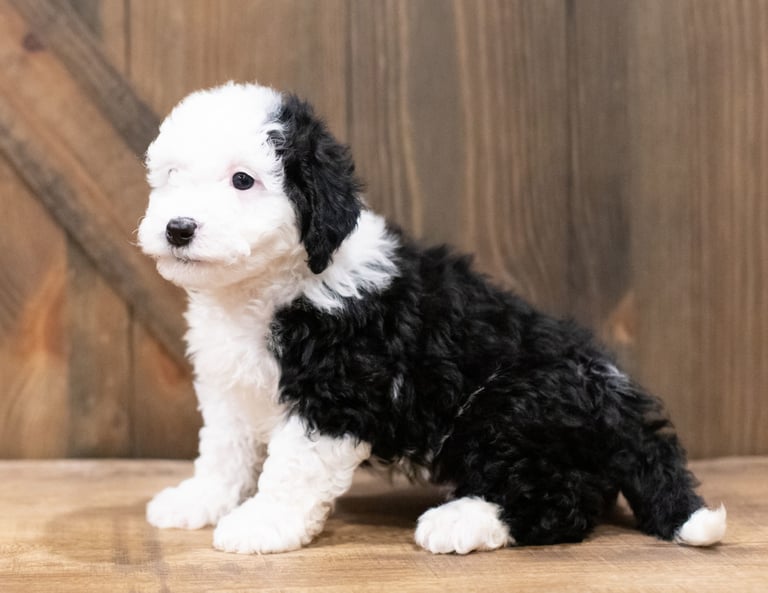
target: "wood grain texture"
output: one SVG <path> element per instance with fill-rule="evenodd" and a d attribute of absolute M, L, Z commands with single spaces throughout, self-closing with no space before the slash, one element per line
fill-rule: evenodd
<path fill-rule="evenodd" d="M 197 432 L 201 422 L 197 410 L 189 366 L 171 354 L 146 328 L 143 322 L 131 314 L 129 321 L 130 326 L 123 331 L 125 345 L 130 355 L 126 365 L 118 367 L 127 372 L 124 382 L 116 391 L 125 396 L 114 398 L 115 403 L 120 402 L 127 421 L 126 425 L 120 422 L 90 423 L 92 433 L 95 427 L 104 426 L 100 430 L 113 431 L 118 427 L 123 435 L 127 431 L 127 450 L 122 453 L 108 452 L 104 447 L 90 456 L 114 456 L 192 458 L 197 453 Z M 72 0 L 72 8 L 82 19 L 92 38 L 89 43 L 100 50 L 122 76 L 128 78 L 130 60 L 128 3 L 121 0 L 99 0 L 84 2 Z M 84 419 L 81 423 L 87 434 L 90 420 Z M 78 387 L 77 381 L 71 381 L 71 391 Z M 139 207 L 143 207 L 145 196 L 141 195 Z M 85 395 L 93 390 L 80 389 Z M 82 382 L 88 386 L 87 378 Z"/>
<path fill-rule="evenodd" d="M 368 183 L 367 198 L 375 208 L 395 220 L 412 233 L 434 240 L 456 239 L 462 235 L 461 222 L 462 179 L 460 163 L 464 161 L 464 146 L 452 140 L 463 135 L 462 113 L 458 95 L 458 69 L 453 6 L 447 2 L 383 2 L 352 2 L 351 72 L 352 146 L 359 169 Z M 432 204 L 439 205 L 438 214 L 425 221 L 424 211 Z M 457 165 L 447 170 L 442 163 L 453 163 Z M 443 126 L 434 126 L 437 120 L 443 121 Z"/>
<path fill-rule="evenodd" d="M 130 413 L 132 424 L 132 447 L 131 456 L 159 458 L 191 458 L 197 455 L 198 432 L 202 422 L 197 405 L 189 369 L 179 365 L 157 340 L 152 338 L 142 324 L 134 324 L 132 332 L 133 396 Z"/>
<path fill-rule="evenodd" d="M 128 15 L 129 2 L 125 0 L 67 0 L 74 14 L 66 22 L 71 32 L 81 37 L 88 37 L 88 44 L 100 54 L 100 59 L 107 62 L 123 77 L 127 76 L 129 52 L 129 28 L 130 22 Z M 80 68 L 71 49 L 67 54 L 67 44 L 64 35 L 60 35 L 61 51 L 57 45 L 54 51 L 64 59 L 66 55 L 71 55 L 70 70 L 79 70 Z M 148 120 L 156 120 L 157 116 L 152 113 Z M 132 100 L 140 100 L 134 91 Z"/>
<path fill-rule="evenodd" d="M 88 100 L 102 112 L 135 155 L 143 155 L 149 142 L 155 137 L 159 121 L 158 117 L 135 92 L 118 70 L 119 66 L 125 66 L 122 56 L 117 68 L 101 50 L 103 46 L 92 32 L 101 30 L 100 4 L 50 0 L 7 0 L 23 16 L 31 29 L 26 39 L 45 43 L 40 48 L 50 47 L 67 68 L 70 75 L 88 96 Z M 100 32 L 104 34 L 110 32 L 124 36 L 125 27 L 115 26 L 120 14 L 114 0 L 108 0 L 109 28 Z M 119 56 L 121 52 L 113 50 L 110 54 Z M 114 48 L 116 41 L 112 41 L 108 46 Z M 9 10 L 4 7 L 1 12 L 5 13 Z"/>
<path fill-rule="evenodd" d="M 0 393 L 0 455 L 192 455 L 199 421 L 181 343 L 183 298 L 159 278 L 130 242 L 147 194 L 140 157 L 164 113 L 186 92 L 230 79 L 256 80 L 309 97 L 339 137 L 351 142 L 372 205 L 427 242 L 447 241 L 476 254 L 478 267 L 548 311 L 573 316 L 594 328 L 639 380 L 664 398 L 691 454 L 696 457 L 735 453 L 768 453 L 768 309 L 763 301 L 768 275 L 768 63 L 768 4 L 760 0 L 680 1 L 578 0 L 228 0 L 0 0 L 0 149 L 5 160 L 3 204 L 16 227 L 2 233 L 0 327 L 4 388 Z"/>
<path fill-rule="evenodd" d="M 550 310 L 563 312 L 567 297 L 567 150 L 564 4 L 560 1 L 528 2 L 421 1 L 353 2 L 352 23 L 352 145 L 364 177 L 368 180 L 368 198 L 373 205 L 418 236 L 429 241 L 449 242 L 476 253 L 479 268 Z"/>
<path fill-rule="evenodd" d="M 466 54 L 462 59 L 463 96 L 469 102 L 465 109 L 469 141 L 472 145 L 467 177 L 468 182 L 464 216 L 472 229 L 470 249 L 477 252 L 480 268 L 547 311 L 561 314 L 567 312 L 567 159 L 565 37 L 566 15 L 564 3 L 552 1 L 534 3 L 497 1 L 475 5 L 470 2 L 457 2 L 460 17 L 458 21 L 462 52 Z"/>
<path fill-rule="evenodd" d="M 620 593 L 763 593 L 768 579 L 768 458 L 733 459 L 693 464 L 703 482 L 702 491 L 712 502 L 725 501 L 729 512 L 729 530 L 723 544 L 711 549 L 687 548 L 653 539 L 634 530 L 628 513 L 622 507 L 584 543 L 543 547 L 513 548 L 464 556 L 435 556 L 418 549 L 412 541 L 416 517 L 439 500 L 433 491 L 415 489 L 399 482 L 393 485 L 360 473 L 351 491 L 340 500 L 322 535 L 307 548 L 286 554 L 259 556 L 228 555 L 211 549 L 212 531 L 157 530 L 144 522 L 144 504 L 157 490 L 190 475 L 192 464 L 181 462 L 118 461 L 0 462 L 0 585 L 4 593 L 82 593 L 110 591 L 320 592 L 346 593 L 406 591 L 450 593 L 516 591 L 523 593 L 563 592 Z"/>
<path fill-rule="evenodd" d="M 158 277 L 151 262 L 142 256 L 133 243 L 133 232 L 147 198 L 142 166 L 116 126 L 69 75 L 58 58 L 47 51 L 43 42 L 67 43 L 61 31 L 70 27 L 74 17 L 67 11 L 65 25 L 47 24 L 37 29 L 48 36 L 30 37 L 21 18 L 5 4 L 3 8 L 4 45 L 3 58 L 10 67 L 5 76 L 3 145 L 15 167 L 65 232 L 64 267 L 58 271 L 65 295 L 56 313 L 66 348 L 63 363 L 56 368 L 66 409 L 50 406 L 50 412 L 35 399 L 9 389 L 4 397 L 29 415 L 40 419 L 33 430 L 24 434 L 56 435 L 57 448 L 40 448 L 38 439 L 22 435 L 15 444 L 13 430 L 4 431 L 1 456 L 119 456 L 133 454 L 136 434 L 142 434 L 143 426 L 133 427 L 134 394 L 143 400 L 163 390 L 153 387 L 154 374 L 142 378 L 140 395 L 135 391 L 132 324 L 147 323 L 165 344 L 162 355 L 180 368 L 190 392 L 191 385 L 180 339 L 183 303 L 178 292 Z M 162 434 L 156 451 L 151 441 L 143 439 L 141 449 L 148 454 L 170 454 L 166 445 L 168 434 Z M 30 3 L 25 10 L 48 6 L 48 18 L 56 21 L 50 5 Z M 26 217 L 20 228 L 35 228 L 35 218 Z M 151 296 L 142 292 L 144 279 L 150 283 Z M 87 69 L 89 64 L 68 63 L 66 67 Z M 188 449 L 180 448 L 179 454 L 190 454 Z M 89 19 L 90 25 L 96 27 L 96 19 Z M 155 340 L 143 331 L 146 340 Z M 176 437 L 179 444 L 189 441 Z"/>
<path fill-rule="evenodd" d="M 346 138 L 347 112 L 347 4 L 345 0 L 283 0 L 278 4 L 270 0 L 238 0 L 225 5 L 217 0 L 190 0 L 182 3 L 171 0 L 133 0 L 130 4 L 129 74 L 132 84 L 158 113 L 164 115 L 184 96 L 192 91 L 233 80 L 253 81 L 298 93 L 310 99 L 342 138 Z"/>
<path fill-rule="evenodd" d="M 0 241 L 0 386 L 0 457 L 56 457 L 66 454 L 69 435 L 68 366 L 69 344 L 65 311 L 67 298 L 66 274 L 67 270 L 66 239 L 64 234 L 26 187 L 4 159 L 0 159 L 0 210 L 3 214 L 3 225 Z M 23 243 L 28 249 L 20 250 L 13 247 Z"/>
<path fill-rule="evenodd" d="M 768 364 L 768 306 L 764 298 L 768 288 L 768 121 L 765 114 L 768 103 L 768 52 L 764 32 L 768 26 L 768 5 L 762 2 L 727 5 L 698 5 L 689 1 L 693 26 L 688 34 L 695 51 L 688 50 L 694 61 L 693 78 L 696 90 L 691 123 L 696 133 L 691 174 L 692 194 L 697 200 L 698 215 L 694 221 L 699 271 L 695 289 L 698 332 L 696 345 L 705 345 L 702 368 L 710 371 L 703 386 L 710 423 L 717 426 L 721 441 L 704 449 L 704 454 L 717 454 L 736 449 L 754 454 L 768 447 Z M 697 403 L 684 413 L 689 414 L 701 406 Z M 724 53 L 715 47 L 734 49 Z"/>
<path fill-rule="evenodd" d="M 130 327 L 135 323 L 131 309 L 111 288 L 76 241 L 68 238 L 67 317 L 71 347 L 69 361 L 69 398 L 70 416 L 68 457 L 113 457 L 130 455 L 133 446 L 131 405 L 134 396 L 132 348 Z M 85 55 L 93 59 L 94 48 L 97 44 L 109 58 L 100 60 L 113 66 L 119 72 L 125 70 L 125 3 L 121 0 L 70 0 L 64 18 L 55 19 L 56 25 L 52 27 L 50 17 L 41 22 L 46 12 L 27 13 L 28 22 L 59 50 L 56 54 L 70 59 L 69 72 L 84 71 L 93 76 L 95 71 L 78 62 L 83 56 L 82 52 L 73 51 L 66 32 L 73 33 L 82 48 L 86 38 Z M 47 4 L 48 15 L 59 13 L 60 5 Z M 120 117 L 128 117 L 132 115 L 123 110 Z M 29 12 L 35 5 L 27 3 L 26 7 Z M 99 84 L 99 90 L 107 86 Z"/>
<path fill-rule="evenodd" d="M 0 58 L 11 66 L 0 80 L 0 147 L 20 175 L 61 226 L 76 240 L 111 284 L 134 309 L 136 315 L 145 320 L 165 346 L 182 362 L 184 357 L 179 337 L 183 333 L 180 293 L 157 275 L 153 265 L 133 244 L 135 228 L 146 201 L 146 188 L 142 166 L 133 152 L 121 141 L 110 121 L 106 121 L 87 94 L 73 82 L 59 61 L 47 51 L 28 51 L 18 41 L 25 39 L 25 23 L 4 2 L 0 7 L 5 17 L 0 23 Z"/>
<path fill-rule="evenodd" d="M 761 2 L 734 2 L 714 3 L 652 1 L 639 6 L 631 2 L 628 68 L 631 165 L 632 275 L 637 298 L 638 330 L 632 356 L 640 377 L 666 399 L 683 436 L 696 455 L 712 456 L 735 450 L 755 453 L 768 447 L 766 387 L 768 383 L 767 349 L 768 313 L 764 300 L 768 268 L 765 230 L 768 226 L 768 120 L 764 117 L 768 96 L 764 82 L 768 66 L 768 47 L 761 33 L 768 24 L 768 6 Z"/>
<path fill-rule="evenodd" d="M 570 3 L 567 37 L 568 49 L 568 112 L 570 139 L 570 169 L 568 262 L 569 300 L 570 313 L 581 322 L 593 327 L 610 346 L 622 352 L 634 341 L 632 313 L 634 298 L 631 281 L 629 159 L 631 137 L 629 133 L 627 71 L 628 1 L 585 0 Z"/>
<path fill-rule="evenodd" d="M 68 336 L 70 343 L 68 363 L 68 393 L 70 414 L 68 456 L 77 457 L 121 457 L 131 453 L 131 419 L 129 415 L 130 405 L 133 396 L 131 343 L 128 338 L 131 321 L 130 309 L 103 278 L 77 243 L 69 240 L 67 252 L 67 311 Z"/>

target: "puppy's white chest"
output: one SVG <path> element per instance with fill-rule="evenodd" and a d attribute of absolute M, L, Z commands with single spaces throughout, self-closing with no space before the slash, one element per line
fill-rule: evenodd
<path fill-rule="evenodd" d="M 195 370 L 197 393 L 202 407 L 216 401 L 227 401 L 237 405 L 246 414 L 255 418 L 269 418 L 281 415 L 282 407 L 277 403 L 280 374 L 279 364 L 267 346 L 269 327 L 272 316 L 269 310 L 253 311 L 245 307 L 239 310 L 211 306 L 192 299 L 187 314 L 189 329 L 187 336 L 188 348 Z"/>

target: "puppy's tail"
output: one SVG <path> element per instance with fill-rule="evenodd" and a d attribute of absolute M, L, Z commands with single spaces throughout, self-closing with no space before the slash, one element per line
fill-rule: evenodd
<path fill-rule="evenodd" d="M 722 540 L 726 530 L 726 512 L 723 505 L 714 511 L 706 507 L 703 500 L 694 490 L 697 485 L 696 479 L 686 466 L 686 455 L 669 420 L 665 416 L 660 401 L 647 393 L 617 371 L 607 381 L 624 412 L 620 415 L 628 423 L 618 431 L 620 441 L 614 467 L 622 491 L 634 513 L 642 531 L 660 538 L 691 546 L 710 546 Z"/>

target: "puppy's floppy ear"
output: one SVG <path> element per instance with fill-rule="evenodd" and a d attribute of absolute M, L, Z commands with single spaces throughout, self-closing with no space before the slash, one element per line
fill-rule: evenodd
<path fill-rule="evenodd" d="M 293 95 L 286 95 L 277 118 L 282 127 L 282 132 L 272 133 L 270 140 L 282 162 L 284 174 L 284 188 L 297 213 L 300 229 L 300 236 L 308 255 L 308 265 L 312 272 L 319 274 L 329 265 L 333 254 L 343 241 L 355 228 L 362 206 L 358 196 L 361 186 L 354 173 L 354 164 L 348 147 L 339 143 L 331 134 L 322 120 L 315 115 L 311 106 Z"/>

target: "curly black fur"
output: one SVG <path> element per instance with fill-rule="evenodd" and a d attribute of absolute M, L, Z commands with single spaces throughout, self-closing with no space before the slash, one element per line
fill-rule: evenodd
<path fill-rule="evenodd" d="M 293 95 L 287 95 L 277 119 L 289 133 L 272 135 L 271 140 L 283 165 L 285 190 L 297 213 L 300 226 L 300 236 L 308 254 L 308 265 L 315 274 L 322 272 L 331 261 L 332 254 L 355 227 L 361 208 L 358 196 L 361 186 L 354 173 L 354 163 L 347 147 L 338 143 L 327 129 L 325 123 L 315 115 L 312 106 Z"/>
<path fill-rule="evenodd" d="M 587 331 L 572 323 L 544 315 L 516 296 L 499 289 L 474 271 L 469 260 L 443 247 L 423 249 L 392 229 L 401 241 L 395 255 L 399 273 L 386 290 L 357 299 L 348 298 L 340 311 L 322 312 L 302 297 L 275 315 L 272 339 L 281 368 L 281 398 L 315 430 L 331 436 L 353 435 L 372 444 L 373 454 L 388 463 L 404 459 L 428 468 L 435 482 L 453 486 L 456 496 L 479 496 L 500 506 L 513 538 L 520 544 L 546 544 L 583 540 L 620 491 L 626 496 L 643 531 L 668 540 L 703 502 L 693 491 L 696 482 L 685 466 L 685 455 L 659 402 L 617 370 L 613 359 Z M 290 97 L 284 109 L 286 188 L 296 203 L 312 270 L 323 270 L 346 233 L 351 231 L 360 206 L 353 194 L 357 186 L 349 156 L 301 104 Z"/>

